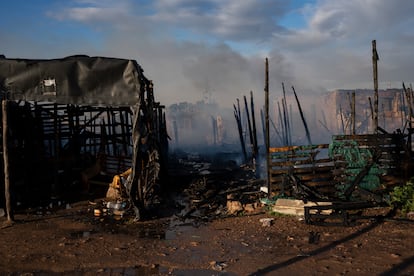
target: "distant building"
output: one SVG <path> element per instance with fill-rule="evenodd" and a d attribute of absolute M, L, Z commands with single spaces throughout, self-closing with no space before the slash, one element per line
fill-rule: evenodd
<path fill-rule="evenodd" d="M 179 148 L 196 147 L 201 148 L 211 146 L 219 146 L 228 143 L 233 143 L 237 142 L 235 128 L 235 124 L 233 115 L 230 110 L 222 109 L 215 103 L 207 103 L 203 101 L 199 101 L 196 104 L 185 102 L 170 105 L 167 109 L 167 122 L 171 131 L 171 146 L 174 148 Z"/>
<path fill-rule="evenodd" d="M 326 93 L 322 100 L 325 107 L 322 111 L 326 126 L 332 133 L 339 134 L 350 134 L 352 130 L 351 117 L 351 109 L 352 93 L 355 92 L 355 128 L 356 134 L 370 133 L 374 133 L 373 121 L 374 95 L 374 91 L 370 89 L 363 89 L 349 90 L 341 89 Z M 407 121 L 408 109 L 407 101 L 403 89 L 394 89 L 378 90 L 378 126 L 389 132 L 393 132 L 397 129 L 403 129 Z"/>

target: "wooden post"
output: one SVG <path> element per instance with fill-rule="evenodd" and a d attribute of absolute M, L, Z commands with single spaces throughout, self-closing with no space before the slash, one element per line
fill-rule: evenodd
<path fill-rule="evenodd" d="M 342 134 L 344 134 L 345 136 L 346 132 L 345 125 L 343 116 L 343 112 L 341 104 L 339 106 L 340 114 L 341 124 L 342 130 Z"/>
<path fill-rule="evenodd" d="M 408 131 L 407 144 L 409 152 L 411 153 L 412 145 L 412 127 L 413 109 L 413 104 L 412 94 L 410 90 L 405 87 L 405 85 L 403 82 L 403 89 L 406 95 L 408 106 L 409 111 L 408 122 Z"/>
<path fill-rule="evenodd" d="M 267 171 L 267 180 L 268 196 L 270 199 L 271 193 L 270 172 L 270 156 L 269 152 L 270 142 L 269 121 L 269 75 L 268 58 L 266 58 L 265 63 L 265 114 L 265 118 L 266 138 L 266 151 Z"/>
<path fill-rule="evenodd" d="M 294 93 L 294 94 L 298 107 L 303 124 L 305 129 L 306 135 L 308 142 L 309 145 L 313 145 L 312 144 L 311 138 L 308 126 L 305 118 L 304 115 L 303 111 L 301 107 L 300 102 L 298 98 L 297 94 L 293 86 L 292 85 L 292 89 Z"/>
<path fill-rule="evenodd" d="M 283 121 L 283 118 L 280 106 L 280 102 L 278 100 L 277 105 L 278 107 L 279 121 L 280 128 L 282 132 L 282 145 L 284 146 L 288 144 L 286 138 L 286 133 Z"/>
<path fill-rule="evenodd" d="M 400 94 L 400 107 L 399 109 L 401 113 L 401 125 L 403 129 L 404 126 L 404 118 L 406 115 L 405 108 L 404 91 Z"/>
<path fill-rule="evenodd" d="M 243 136 L 243 132 L 241 120 L 241 115 L 240 108 L 239 99 L 237 99 L 237 108 L 236 105 L 233 105 L 234 109 L 234 115 L 237 123 L 239 134 L 240 141 L 242 149 L 243 157 L 244 158 L 243 162 L 246 163 L 247 161 L 247 154 L 246 150 Z"/>
<path fill-rule="evenodd" d="M 6 205 L 7 219 L 10 223 L 14 220 L 12 207 L 11 206 L 10 184 L 9 175 L 9 169 L 8 146 L 8 101 L 5 99 L 3 99 L 2 104 L 2 113 L 3 117 L 2 121 L 3 127 L 3 150 L 4 170 L 4 174 L 5 180 L 4 178 L 5 188 L 5 195 Z"/>
<path fill-rule="evenodd" d="M 374 134 L 378 134 L 378 77 L 377 62 L 379 59 L 378 54 L 376 48 L 376 40 L 372 40 L 372 54 L 373 70 L 374 90 L 374 115 L 373 120 L 374 126 Z"/>
<path fill-rule="evenodd" d="M 356 100 L 355 96 L 355 91 L 352 92 L 351 110 L 352 127 L 352 135 L 355 135 L 356 133 L 356 108 L 355 104 L 356 104 L 355 100 Z"/>
<path fill-rule="evenodd" d="M 253 157 L 254 155 L 254 141 L 253 136 L 252 127 L 251 123 L 249 110 L 246 96 L 244 96 L 244 98 L 245 108 L 247 121 L 249 134 L 250 148 L 252 152 Z"/>
<path fill-rule="evenodd" d="M 254 140 L 253 147 L 253 152 L 254 158 L 257 158 L 258 156 L 258 144 L 257 139 L 256 122 L 255 118 L 254 105 L 253 93 L 254 92 L 250 91 L 251 101 L 251 110 L 252 120 L 253 142 Z"/>
<path fill-rule="evenodd" d="M 283 117 L 284 127 L 286 138 L 285 136 L 286 142 L 287 143 L 283 146 L 287 146 L 290 145 L 290 141 L 289 137 L 290 137 L 289 133 L 290 133 L 289 125 L 288 112 L 286 98 L 286 96 L 284 84 L 282 81 L 283 98 L 282 99 Z"/>
<path fill-rule="evenodd" d="M 263 134 L 264 142 L 265 147 L 267 145 L 267 141 L 265 133 L 266 133 L 265 124 L 265 120 L 263 110 L 262 108 L 260 111 L 261 119 L 262 130 Z"/>

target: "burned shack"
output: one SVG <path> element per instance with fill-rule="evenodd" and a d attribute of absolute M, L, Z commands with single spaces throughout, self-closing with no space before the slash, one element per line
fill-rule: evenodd
<path fill-rule="evenodd" d="M 269 178 L 268 189 L 278 198 L 289 198 L 303 201 L 304 215 L 307 223 L 323 223 L 328 218 L 336 223 L 339 218 L 340 224 L 348 224 L 350 221 L 361 217 L 356 210 L 389 205 L 389 196 L 395 187 L 403 185 L 412 175 L 411 168 L 412 164 L 411 151 L 408 143 L 411 139 L 405 134 L 398 132 L 394 133 L 362 134 L 356 135 L 333 135 L 331 143 L 327 144 L 274 147 L 269 147 L 268 172 Z M 276 203 L 275 211 L 283 210 L 283 206 Z"/>
<path fill-rule="evenodd" d="M 309 131 L 293 87 L 292 88 L 296 98 L 308 141 L 308 145 L 292 145 L 291 139 L 283 139 L 285 145 L 281 147 L 272 147 L 270 142 L 269 121 L 269 96 L 268 59 L 265 63 L 265 114 L 262 118 L 265 133 L 267 182 L 266 192 L 269 198 L 276 198 L 274 211 L 282 210 L 293 206 L 278 206 L 278 200 L 288 198 L 297 200 L 292 203 L 294 208 L 304 209 L 305 222 L 310 223 L 321 223 L 327 218 L 339 218 L 344 225 L 358 217 L 361 209 L 387 205 L 392 203 L 389 199 L 394 188 L 401 186 L 412 177 L 411 169 L 413 164 L 412 153 L 412 106 L 413 102 L 412 89 L 406 89 L 403 82 L 403 90 L 387 90 L 384 96 L 382 111 L 383 127 L 379 127 L 378 120 L 379 116 L 377 66 L 378 57 L 373 40 L 374 92 L 373 105 L 369 94 L 357 96 L 367 100 L 359 101 L 359 109 L 364 114 L 357 119 L 356 112 L 356 92 L 352 91 L 352 99 L 350 93 L 334 93 L 330 98 L 330 106 L 334 106 L 331 116 L 336 123 L 339 114 L 343 135 L 332 135 L 330 144 L 312 145 Z M 282 131 L 288 138 L 290 133 L 287 116 L 284 111 L 284 122 Z M 342 106 L 343 100 L 340 94 L 347 96 L 349 103 L 348 112 L 343 112 Z M 398 128 L 391 132 L 386 131 L 385 126 L 390 127 L 402 126 L 402 130 Z M 371 130 L 373 134 L 356 134 L 365 131 Z M 322 125 L 329 130 L 325 119 Z M 348 128 L 350 135 L 345 134 Z M 284 98 L 285 91 L 282 83 Z M 280 111 L 278 116 L 282 118 Z M 336 125 L 333 129 L 338 129 Z"/>
<path fill-rule="evenodd" d="M 377 126 L 374 134 L 356 134 L 361 132 L 358 126 L 374 128 L 371 124 L 370 117 L 356 117 L 355 106 L 356 92 L 351 95 L 347 94 L 350 104 L 348 123 L 342 127 L 344 134 L 332 135 L 330 143 L 322 144 L 312 144 L 308 138 L 308 145 L 290 145 L 268 148 L 268 189 L 278 197 L 287 197 L 305 201 L 311 201 L 317 206 L 305 206 L 305 218 L 307 222 L 314 222 L 326 217 L 322 212 L 327 210 L 332 211 L 347 223 L 348 210 L 352 210 L 385 205 L 389 204 L 389 195 L 396 186 L 402 185 L 413 175 L 410 171 L 412 164 L 411 137 L 412 132 L 411 128 L 397 129 L 391 133 L 387 132 L 384 128 Z M 359 109 L 366 113 L 365 107 L 368 100 L 367 94 L 357 95 L 359 99 L 366 97 L 366 102 L 359 101 Z M 342 117 L 341 98 L 336 94 L 335 98 L 339 104 L 331 110 L 340 113 Z M 400 118 L 396 115 L 392 126 L 404 126 L 400 119 L 406 117 L 401 114 Z M 398 90 L 395 96 L 386 98 L 397 101 L 401 98 Z M 405 110 L 404 106 L 395 106 L 395 111 L 401 111 Z M 345 134 L 345 129 L 350 129 L 351 134 Z"/>
<path fill-rule="evenodd" d="M 157 188 L 162 181 L 168 150 L 168 146 L 164 107 L 155 100 L 152 81 L 146 78 L 140 65 L 134 60 L 102 57 L 72 56 L 60 59 L 38 60 L 0 58 L 0 82 L 3 102 L 6 103 L 7 113 L 2 112 L 3 128 L 7 127 L 6 136 L 1 139 L 6 142 L 7 151 L 2 149 L 2 154 L 8 152 L 7 158 L 2 158 L 3 166 L 8 165 L 9 171 L 11 195 L 14 204 L 24 204 L 35 201 L 40 202 L 55 198 L 68 197 L 90 192 L 93 187 L 103 184 L 107 188 L 113 177 L 128 172 L 125 182 L 120 188 L 133 204 L 138 218 L 151 202 Z"/>

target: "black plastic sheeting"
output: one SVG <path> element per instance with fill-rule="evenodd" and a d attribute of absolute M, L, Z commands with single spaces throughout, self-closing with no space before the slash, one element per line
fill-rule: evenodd
<path fill-rule="evenodd" d="M 135 60 L 101 57 L 77 56 L 72 56 L 60 59 L 40 60 L 24 59 L 14 59 L 0 58 L 0 83 L 2 90 L 8 93 L 7 98 L 11 100 L 42 101 L 79 105 L 128 106 L 137 104 L 140 95 L 139 91 L 149 81 L 144 77 L 142 69 Z"/>
<path fill-rule="evenodd" d="M 83 56 L 72 56 L 60 59 L 41 60 L 23 59 L 10 59 L 0 56 L 0 91 L 5 99 L 12 101 L 41 102 L 82 106 L 124 107 L 130 106 L 133 114 L 132 123 L 132 138 L 133 142 L 132 163 L 132 173 L 128 179 L 126 184 L 130 198 L 134 205 L 137 218 L 141 218 L 141 210 L 146 209 L 147 196 L 158 176 L 153 171 L 159 171 L 147 167 L 156 164 L 158 160 L 149 160 L 149 155 L 155 152 L 160 152 L 160 159 L 166 160 L 168 152 L 168 144 L 165 123 L 165 116 L 162 112 L 163 106 L 154 100 L 153 87 L 152 82 L 143 76 L 143 70 L 135 60 L 122 59 L 103 57 L 91 57 Z"/>

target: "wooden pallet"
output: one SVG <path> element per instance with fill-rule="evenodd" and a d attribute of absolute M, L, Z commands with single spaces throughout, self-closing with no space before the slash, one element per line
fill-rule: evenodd
<path fill-rule="evenodd" d="M 269 168 L 271 188 L 272 191 L 281 194 L 292 195 L 292 181 L 291 176 L 294 176 L 297 181 L 317 192 L 327 195 L 334 193 L 333 184 L 332 186 L 333 178 L 332 171 L 334 168 L 333 160 L 327 157 L 328 144 L 320 144 L 322 145 L 302 146 L 292 146 L 276 148 L 270 148 Z"/>

